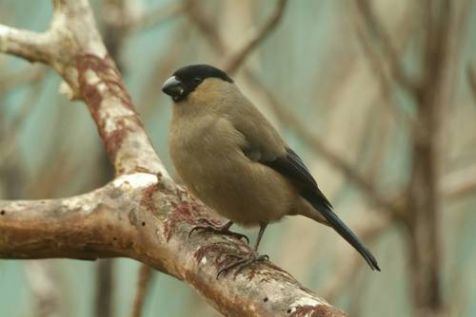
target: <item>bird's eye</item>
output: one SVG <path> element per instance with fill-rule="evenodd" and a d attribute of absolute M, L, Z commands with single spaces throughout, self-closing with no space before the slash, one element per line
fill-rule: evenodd
<path fill-rule="evenodd" d="M 194 82 L 198 84 L 199 83 L 202 81 L 202 78 L 198 77 L 195 77 L 193 80 Z"/>

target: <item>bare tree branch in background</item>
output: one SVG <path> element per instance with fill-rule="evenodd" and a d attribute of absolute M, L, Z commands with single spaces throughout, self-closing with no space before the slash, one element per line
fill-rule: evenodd
<path fill-rule="evenodd" d="M 457 200 L 466 195 L 470 194 L 474 194 L 476 191 L 476 164 L 465 168 L 461 170 L 456 171 L 445 176 L 440 183 L 440 187 L 445 195 L 446 199 L 453 200 Z"/>
<path fill-rule="evenodd" d="M 38 81 L 42 79 L 46 72 L 46 68 L 43 66 L 35 66 L 34 68 L 28 67 L 20 71 L 14 72 L 16 73 L 11 73 L 4 75 L 0 78 L 0 93 L 28 82 Z"/>
<path fill-rule="evenodd" d="M 224 68 L 228 73 L 234 73 L 238 69 L 248 56 L 257 46 L 263 42 L 276 27 L 279 23 L 285 11 L 286 5 L 289 0 L 279 0 L 273 13 L 270 17 L 265 23 L 249 40 L 240 50 L 230 56 Z"/>
<path fill-rule="evenodd" d="M 363 14 L 362 10 L 358 9 L 357 11 L 356 32 L 360 43 L 367 57 L 366 59 L 369 63 L 370 68 L 375 74 L 380 84 L 384 98 L 395 118 L 401 118 L 414 125 L 412 118 L 400 109 L 394 97 L 394 85 L 395 81 L 391 74 L 387 74 L 385 57 L 381 56 L 381 55 L 375 46 L 379 43 L 374 37 L 369 35 L 370 31 L 374 29 L 369 27 L 369 23 L 366 19 L 367 15 L 374 15 L 373 12 L 364 11 L 368 14 Z M 406 39 L 405 44 L 409 42 L 410 27 L 413 25 L 408 20 L 398 29 Z M 406 47 L 404 44 L 404 47 L 397 51 L 396 54 L 402 55 Z M 370 10 L 369 4 L 363 5 Z M 366 0 L 357 0 L 358 4 Z M 356 7 L 360 8 L 363 6 L 359 5 Z"/>
<path fill-rule="evenodd" d="M 133 304 L 132 312 L 130 317 L 141 317 L 143 314 L 144 307 L 148 292 L 149 291 L 151 282 L 154 276 L 152 268 L 146 265 L 141 265 L 138 275 L 138 279 L 137 288 Z"/>
<path fill-rule="evenodd" d="M 95 316 L 100 317 L 107 317 L 114 316 L 113 296 L 114 284 L 114 278 L 113 274 L 114 270 L 114 259 L 101 259 L 97 262 L 96 273 L 96 293 L 94 298 L 95 304 Z"/>
<path fill-rule="evenodd" d="M 473 65 L 469 65 L 467 68 L 467 77 L 472 94 L 473 97 L 476 102 L 476 72 Z"/>
<path fill-rule="evenodd" d="M 388 64 L 388 68 L 392 77 L 404 89 L 413 92 L 417 89 L 417 84 L 407 73 L 404 68 L 399 55 L 393 43 L 382 24 L 378 20 L 378 18 L 374 12 L 369 0 L 355 0 L 358 8 L 364 18 L 368 31 L 376 41 L 380 43 L 381 50 Z"/>
<path fill-rule="evenodd" d="M 356 253 L 349 254 L 345 253 L 346 261 L 343 260 L 338 263 L 343 263 L 337 269 L 337 271 L 332 278 L 327 281 L 325 285 L 321 289 L 321 293 L 325 295 L 328 298 L 335 300 L 342 292 L 344 288 L 353 283 L 353 279 L 356 277 L 358 269 L 362 267 L 361 262 Z M 356 231 L 361 239 L 366 242 L 373 241 L 379 237 L 395 223 L 395 218 L 388 216 L 382 217 L 374 222 L 369 223 L 365 228 L 356 228 Z"/>
<path fill-rule="evenodd" d="M 39 317 L 57 317 L 61 316 L 61 295 L 56 285 L 57 278 L 55 273 L 55 268 L 50 261 L 31 260 L 25 263 L 25 267 L 26 277 L 32 291 L 35 304 L 35 312 L 34 316 Z"/>
<path fill-rule="evenodd" d="M 141 14 L 135 17 L 131 20 L 126 21 L 125 26 L 129 32 L 133 32 L 145 28 L 155 26 L 170 19 L 177 17 L 184 11 L 184 5 L 183 1 L 175 1 L 151 10 L 147 10 Z"/>
<path fill-rule="evenodd" d="M 216 284 L 216 275 L 219 268 L 230 260 L 228 254 L 250 252 L 250 248 L 241 241 L 220 235 L 208 234 L 188 236 L 197 218 L 210 218 L 211 211 L 172 181 L 151 145 L 115 65 L 108 55 L 95 24 L 91 10 L 86 0 L 54 0 L 53 18 L 50 29 L 42 34 L 0 25 L 0 50 L 33 61 L 40 61 L 53 67 L 67 83 L 72 97 L 79 98 L 86 103 L 118 177 L 105 186 L 89 193 L 73 197 L 53 200 L 0 201 L 0 257 L 21 259 L 62 257 L 86 259 L 120 256 L 131 257 L 187 282 L 205 297 L 217 310 L 228 316 L 301 316 L 306 313 L 315 316 L 346 316 L 341 312 L 303 287 L 287 273 L 270 263 L 264 263 L 248 269 L 235 276 L 228 276 Z"/>
<path fill-rule="evenodd" d="M 415 123 L 412 127 L 412 140 L 413 148 L 411 154 L 412 167 L 410 179 L 405 200 L 405 215 L 402 219 L 409 230 L 407 242 L 410 262 L 410 279 L 413 290 L 417 316 L 438 316 L 444 314 L 445 308 L 441 293 L 441 242 L 440 225 L 439 221 L 442 203 L 442 175 L 444 160 L 444 137 L 447 124 L 445 120 L 453 92 L 457 60 L 465 26 L 466 15 L 461 14 L 461 18 L 457 18 L 457 11 L 465 12 L 468 4 L 454 5 L 448 0 L 427 1 L 423 4 L 419 3 L 425 37 L 421 56 L 423 75 L 418 81 L 411 80 L 402 65 L 401 58 L 377 18 L 368 0 L 357 0 L 358 7 L 368 27 L 368 31 L 380 42 L 386 61 L 395 80 L 417 103 Z M 444 188 L 450 196 L 458 192 L 458 186 L 448 185 Z"/>
<path fill-rule="evenodd" d="M 465 13 L 458 17 L 458 10 L 464 11 L 464 5 L 460 7 L 447 0 L 440 1 L 427 1 L 425 6 L 422 10 L 425 24 L 426 36 L 423 55 L 424 73 L 420 90 L 416 93 L 417 107 L 417 124 L 414 128 L 411 178 L 409 186 L 408 207 L 408 226 L 410 231 L 409 252 L 416 309 L 419 316 L 431 316 L 442 315 L 446 312 L 445 305 L 441 292 L 441 246 L 440 219 L 442 204 L 441 188 L 439 186 L 445 160 L 445 139 L 449 106 L 452 100 L 460 46 L 463 40 L 461 34 L 465 34 Z M 461 28 L 457 25 L 463 25 L 461 32 L 454 32 Z"/>

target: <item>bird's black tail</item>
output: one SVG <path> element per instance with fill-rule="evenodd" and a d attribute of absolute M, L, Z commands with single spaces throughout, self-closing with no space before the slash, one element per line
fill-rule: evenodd
<path fill-rule="evenodd" d="M 340 219 L 332 210 L 332 206 L 327 202 L 322 200 L 319 196 L 314 193 L 309 193 L 307 194 L 303 194 L 303 196 L 314 208 L 318 210 L 332 228 L 358 251 L 362 256 L 371 268 L 373 270 L 381 271 L 375 258 L 367 248 L 361 243 L 357 237 Z"/>

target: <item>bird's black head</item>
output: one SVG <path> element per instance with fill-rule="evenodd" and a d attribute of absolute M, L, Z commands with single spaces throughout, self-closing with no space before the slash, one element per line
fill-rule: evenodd
<path fill-rule="evenodd" d="M 224 71 L 212 66 L 204 64 L 198 64 L 196 65 L 191 65 L 183 67 L 174 72 L 172 77 L 166 80 L 162 88 L 163 92 L 171 97 L 176 102 L 182 101 L 202 83 L 206 78 L 217 78 L 232 83 L 233 81 Z"/>

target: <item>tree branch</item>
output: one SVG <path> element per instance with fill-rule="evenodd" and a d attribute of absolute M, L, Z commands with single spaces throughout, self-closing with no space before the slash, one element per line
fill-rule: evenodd
<path fill-rule="evenodd" d="M 292 276 L 268 262 L 253 266 L 234 276 L 227 275 L 218 284 L 216 278 L 218 270 L 232 259 L 234 254 L 252 252 L 244 243 L 222 235 L 197 233 L 189 237 L 189 233 L 199 217 L 217 221 L 210 216 L 211 211 L 172 181 L 152 147 L 123 84 L 118 70 L 108 55 L 95 25 L 91 9 L 86 0 L 54 0 L 54 14 L 50 29 L 46 34 L 48 44 L 45 50 L 38 42 L 44 35 L 28 32 L 18 32 L 3 26 L 0 32 L 0 51 L 19 55 L 34 61 L 44 62 L 55 68 L 69 86 L 72 96 L 81 99 L 86 103 L 106 148 L 109 158 L 114 164 L 118 177 L 100 189 L 74 197 L 52 200 L 22 201 L 0 201 L 0 258 L 21 259 L 60 257 L 86 259 L 122 256 L 133 258 L 187 282 L 206 298 L 218 310 L 226 316 L 302 316 L 306 314 L 316 316 L 344 316 L 346 315 L 300 285 Z M 21 43 L 21 49 L 13 49 L 11 43 Z"/>
<path fill-rule="evenodd" d="M 0 25 L 0 51 L 25 59 L 31 62 L 37 62 L 48 63 L 51 59 L 51 50 L 49 49 L 52 39 L 50 33 L 37 33 L 25 30 L 17 29 L 2 25 Z"/>
<path fill-rule="evenodd" d="M 230 56 L 224 68 L 228 73 L 234 73 L 245 60 L 248 55 L 267 37 L 278 24 L 282 17 L 284 13 L 286 5 L 288 1 L 286 0 L 279 0 L 276 6 L 275 10 L 269 19 L 255 35 L 238 51 Z"/>
<path fill-rule="evenodd" d="M 159 7 L 152 10 L 148 10 L 140 15 L 130 20 L 125 21 L 125 26 L 129 32 L 131 32 L 156 25 L 160 23 L 164 22 L 177 16 L 184 11 L 184 4 L 181 2 L 174 2 Z"/>
<path fill-rule="evenodd" d="M 45 261 L 34 260 L 25 262 L 25 268 L 26 278 L 30 286 L 35 305 L 34 306 L 35 315 L 39 317 L 57 317 L 61 316 L 63 302 L 60 297 L 61 291 L 58 286 L 58 283 L 54 283 L 58 280 L 57 272 L 55 272 L 55 265 L 50 261 Z"/>
<path fill-rule="evenodd" d="M 466 71 L 467 78 L 470 88 L 473 99 L 476 100 L 476 73 L 474 68 L 471 64 L 467 66 Z"/>
<path fill-rule="evenodd" d="M 401 62 L 398 54 L 390 38 L 376 16 L 369 0 L 356 0 L 356 3 L 358 10 L 362 16 L 368 31 L 381 45 L 382 52 L 387 61 L 389 70 L 391 75 L 402 88 L 407 89 L 410 93 L 414 93 L 418 88 L 418 83 L 409 76 L 405 70 Z"/>
<path fill-rule="evenodd" d="M 143 264 L 139 270 L 137 288 L 133 304 L 132 312 L 131 313 L 131 317 L 141 317 L 143 313 L 143 309 L 145 304 L 145 300 L 153 277 L 153 273 L 152 268 L 148 266 Z"/>
<path fill-rule="evenodd" d="M 476 190 L 476 164 L 451 173 L 443 178 L 443 179 L 440 183 L 440 187 L 445 195 L 445 199 L 456 200 L 468 194 L 473 194 Z"/>
<path fill-rule="evenodd" d="M 133 258 L 189 283 L 212 302 L 217 309 L 228 316 L 300 316 L 297 312 L 305 310 L 316 312 L 316 316 L 341 316 L 345 315 L 305 289 L 287 273 L 271 264 L 260 264 L 234 277 L 228 276 L 218 284 L 215 280 L 220 266 L 230 260 L 227 254 L 251 252 L 250 248 L 242 242 L 222 235 L 194 234 L 189 239 L 189 233 L 195 223 L 195 219 L 208 216 L 209 211 L 177 186 L 170 189 L 163 188 L 164 179 L 147 173 L 137 173 L 120 176 L 102 188 L 80 196 L 54 200 L 0 202 L 0 257 L 24 259 L 35 258 L 54 258 L 61 257 L 83 259 L 124 256 Z"/>

